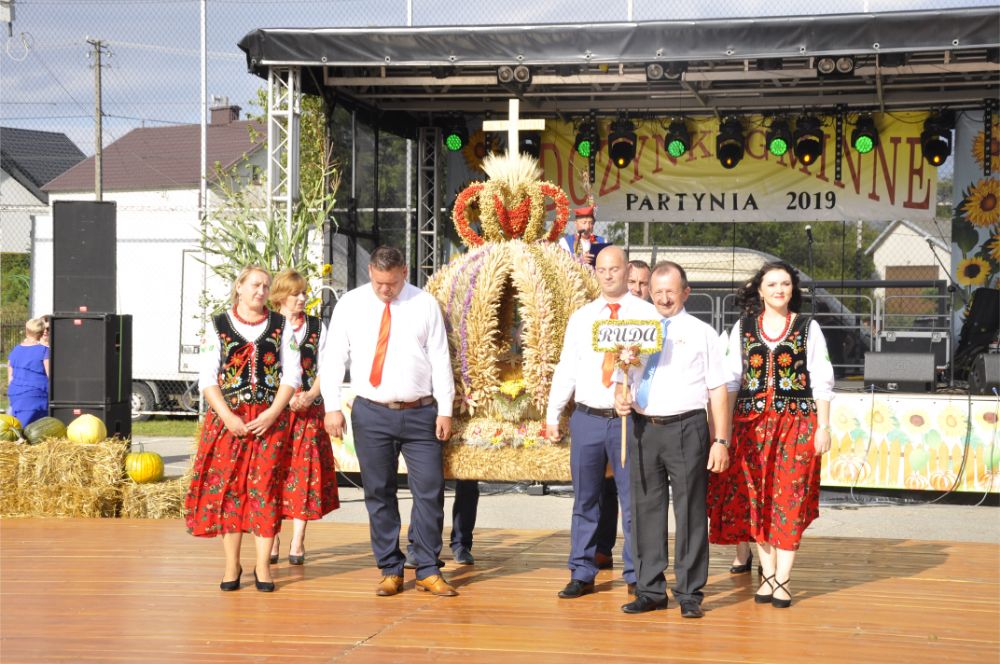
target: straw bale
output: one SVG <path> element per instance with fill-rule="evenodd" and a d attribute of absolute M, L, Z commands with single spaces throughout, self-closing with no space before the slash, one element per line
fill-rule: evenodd
<path fill-rule="evenodd" d="M 190 482 L 190 477 L 175 477 L 162 480 L 158 482 L 141 484 L 128 480 L 123 483 L 122 491 L 123 497 L 121 514 L 122 518 L 143 518 L 158 519 L 179 518 L 183 512 L 184 498 Z"/>

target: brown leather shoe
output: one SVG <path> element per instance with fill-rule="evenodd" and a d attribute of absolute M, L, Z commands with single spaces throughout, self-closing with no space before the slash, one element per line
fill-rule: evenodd
<path fill-rule="evenodd" d="M 446 581 L 442 575 L 435 575 L 422 579 L 416 580 L 416 586 L 417 590 L 430 592 L 434 595 L 439 596 L 457 596 L 459 593 L 450 585 Z"/>
<path fill-rule="evenodd" d="M 613 557 L 598 550 L 595 554 L 594 560 L 595 566 L 599 569 L 611 569 L 613 566 Z"/>
<path fill-rule="evenodd" d="M 376 595 L 381 596 L 393 596 L 403 591 L 403 577 L 395 575 L 384 575 L 376 588 Z"/>

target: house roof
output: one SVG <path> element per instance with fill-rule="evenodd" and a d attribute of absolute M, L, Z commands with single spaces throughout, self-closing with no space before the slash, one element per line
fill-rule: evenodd
<path fill-rule="evenodd" d="M 47 202 L 47 196 L 42 190 L 42 186 L 68 169 L 85 159 L 84 153 L 63 133 L 42 131 L 8 127 L 0 127 L 0 167 L 41 201 Z"/>
<path fill-rule="evenodd" d="M 949 250 L 949 246 L 937 230 L 933 231 L 926 227 L 928 224 L 919 224 L 915 222 L 907 220 L 896 220 L 889 224 L 865 251 L 866 255 L 871 255 L 883 243 L 891 236 L 898 232 L 904 232 L 930 241 L 941 250 Z"/>
<path fill-rule="evenodd" d="M 200 175 L 200 124 L 135 129 L 103 149 L 103 191 L 136 191 L 198 187 Z M 250 154 L 261 148 L 266 137 L 262 124 L 254 121 L 236 121 L 226 124 L 210 124 L 207 128 L 207 157 L 211 180 L 216 179 L 212 173 L 216 164 L 227 170 Z M 45 185 L 43 190 L 50 193 L 88 191 L 94 188 L 94 158 L 90 157 Z M 249 133 L 252 125 L 257 131 L 253 141 Z"/>

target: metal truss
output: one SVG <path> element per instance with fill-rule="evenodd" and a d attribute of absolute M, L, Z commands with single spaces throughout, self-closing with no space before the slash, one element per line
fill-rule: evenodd
<path fill-rule="evenodd" d="M 293 209 L 299 195 L 299 148 L 301 101 L 301 71 L 299 67 L 273 67 L 269 69 L 268 84 L 267 131 L 268 160 L 267 165 L 267 203 L 270 213 L 285 221 L 286 232 L 290 234 Z"/>
<path fill-rule="evenodd" d="M 419 130 L 418 141 L 418 159 L 417 178 L 418 182 L 417 223 L 417 285 L 422 288 L 437 269 L 439 264 L 438 224 L 441 211 L 441 200 L 440 189 L 438 185 L 442 162 L 440 156 L 441 137 L 439 128 L 422 126 Z"/>

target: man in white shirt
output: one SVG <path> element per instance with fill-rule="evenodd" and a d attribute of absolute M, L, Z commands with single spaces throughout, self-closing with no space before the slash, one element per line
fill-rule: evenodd
<path fill-rule="evenodd" d="M 559 439 L 559 420 L 563 410 L 572 397 L 577 405 L 569 421 L 571 437 L 571 469 L 574 497 L 571 531 L 571 550 L 568 564 L 572 579 L 558 595 L 568 600 L 592 592 L 598 567 L 595 560 L 600 498 L 606 466 L 611 462 L 619 495 L 624 539 L 623 576 L 630 587 L 636 582 L 631 553 L 631 518 L 628 469 L 620 464 L 621 420 L 614 408 L 613 362 L 608 366 L 606 354 L 592 349 L 592 329 L 595 321 L 608 318 L 649 320 L 658 318 L 655 308 L 630 294 L 626 285 L 628 271 L 624 253 L 619 247 L 607 247 L 597 255 L 595 272 L 603 295 L 573 313 L 568 322 L 561 355 L 553 376 L 546 415 L 547 435 L 551 440 Z"/>
<path fill-rule="evenodd" d="M 411 517 L 417 588 L 442 596 L 458 595 L 439 573 L 436 563 L 442 546 L 444 492 L 442 443 L 450 437 L 454 385 L 445 327 L 439 305 L 431 295 L 405 282 L 408 268 L 401 252 L 394 247 L 380 246 L 372 253 L 368 271 L 371 282 L 350 291 L 339 300 L 333 313 L 319 367 L 321 390 L 326 407 L 325 426 L 331 437 L 341 437 L 345 423 L 340 392 L 346 366 L 351 367 L 351 386 L 356 396 L 352 412 L 352 427 L 370 521 L 371 544 L 382 578 L 375 592 L 380 596 L 392 596 L 403 590 L 404 556 L 399 547 L 400 517 L 396 495 L 396 479 L 399 453 L 405 458 L 413 503 Z"/>
<path fill-rule="evenodd" d="M 686 312 L 683 306 L 691 292 L 682 266 L 665 260 L 654 267 L 651 276 L 651 296 L 664 326 L 664 344 L 661 351 L 648 357 L 640 380 L 634 382 L 632 394 L 619 395 L 615 405 L 622 416 L 631 413 L 636 435 L 629 441 L 634 538 L 637 560 L 636 600 L 621 606 L 625 613 L 639 613 L 666 608 L 667 525 L 669 498 L 673 495 L 676 526 L 674 565 L 675 575 L 674 597 L 679 601 L 683 618 L 702 618 L 701 601 L 708 574 L 707 508 L 706 504 L 708 471 L 720 472 L 728 466 L 728 435 L 731 423 L 723 350 L 715 329 Z M 710 442 L 706 408 L 710 404 L 716 439 Z"/>

